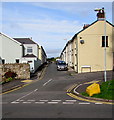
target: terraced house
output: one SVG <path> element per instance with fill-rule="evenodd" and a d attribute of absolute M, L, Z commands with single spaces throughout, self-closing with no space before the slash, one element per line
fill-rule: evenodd
<path fill-rule="evenodd" d="M 104 29 L 105 21 L 104 14 L 103 12 L 99 12 L 98 14 L 97 12 L 97 20 L 91 24 L 90 25 L 88 24 L 84 25 L 83 29 L 74 35 L 70 41 L 68 41 L 66 45 L 62 51 L 60 56 L 62 60 L 66 61 L 70 67 L 74 68 L 74 70 L 78 73 L 86 72 L 90 72 L 103 71 L 104 69 L 104 52 L 105 42 Z M 113 70 L 114 60 L 114 38 L 113 34 L 114 30 L 114 25 L 107 21 L 106 22 L 106 69 L 109 70 Z"/>
<path fill-rule="evenodd" d="M 46 58 L 47 58 L 46 54 L 42 46 L 42 50 L 43 49 L 40 53 L 40 45 L 39 45 L 36 43 L 30 38 L 12 38 L 2 33 L 0 33 L 0 43 L 1 47 L 0 52 L 0 56 L 1 60 L 0 60 L 2 64 L 11 63 L 29 63 L 30 65 L 30 71 L 34 73 L 38 68 L 40 66 L 45 62 L 46 62 Z M 44 55 L 42 58 L 42 54 Z M 38 57 L 41 56 L 40 58 Z"/>

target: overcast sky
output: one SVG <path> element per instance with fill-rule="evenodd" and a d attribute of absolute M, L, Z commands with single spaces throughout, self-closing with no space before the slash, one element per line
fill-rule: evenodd
<path fill-rule="evenodd" d="M 32 39 L 40 45 L 42 45 L 46 52 L 48 57 L 55 57 L 59 56 L 67 41 L 71 39 L 74 35 L 75 34 L 81 30 L 83 26 L 83 24 L 90 24 L 96 20 L 97 20 L 96 13 L 94 10 L 96 8 L 100 8 L 104 7 L 105 8 L 107 20 L 112 23 L 112 2 L 2 2 L 2 20 L 2 32 L 6 34 L 11 37 L 32 37 Z"/>

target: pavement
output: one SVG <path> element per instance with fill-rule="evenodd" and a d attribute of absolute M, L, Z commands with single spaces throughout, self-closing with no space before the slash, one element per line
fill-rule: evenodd
<path fill-rule="evenodd" d="M 33 82 L 37 80 L 40 80 L 42 76 L 42 75 L 45 70 L 47 66 L 43 67 L 43 69 L 39 70 L 34 74 L 32 75 L 30 80 L 14 80 L 8 83 L 3 84 L 2 87 L 2 92 L 1 90 L 0 94 L 4 94 L 8 92 L 8 91 L 12 91 L 19 88 L 27 85 L 32 83 Z M 92 82 L 90 83 L 91 82 L 87 82 L 87 84 L 83 83 L 84 84 L 77 84 L 75 87 L 75 85 L 67 90 L 68 95 L 77 99 L 87 101 L 89 100 L 94 101 L 99 101 L 107 103 L 107 102 L 110 103 L 114 103 L 114 100 L 108 100 L 96 98 L 82 96 L 80 93 L 85 91 L 86 87 L 90 85 Z M 74 77 L 76 77 L 76 74 L 71 67 L 70 69 L 69 67 L 68 74 Z M 110 77 L 108 77 L 108 81 L 109 80 L 113 78 L 114 78 L 113 75 L 114 77 L 114 73 L 113 71 L 109 71 L 108 74 Z M 101 79 L 100 77 L 100 81 L 96 81 L 100 84 L 101 84 L 103 80 L 103 78 Z M 98 72 L 98 76 L 101 76 L 101 73 L 103 72 Z M 90 73 L 92 77 L 92 74 L 97 74 L 95 73 Z M 93 80 L 93 84 L 95 82 L 97 82 Z M 81 74 L 85 74 L 87 73 L 83 73 Z M 110 78 L 111 76 L 112 78 Z"/>
<path fill-rule="evenodd" d="M 80 94 L 80 93 L 85 92 L 87 87 L 93 83 L 92 82 L 94 83 L 102 84 L 101 83 L 101 81 L 93 81 L 90 83 L 88 81 L 87 83 L 79 84 L 72 88 L 67 94 L 72 97 L 79 100 L 92 102 L 96 103 L 97 101 L 97 103 L 108 104 L 114 105 L 114 100 L 102 99 L 101 98 L 87 97 Z"/>
<path fill-rule="evenodd" d="M 0 94 L 4 94 L 9 92 L 10 91 L 14 91 L 14 90 L 22 87 L 30 84 L 33 82 L 35 82 L 37 79 L 37 81 L 41 79 L 42 75 L 45 70 L 45 68 L 48 66 L 46 65 L 36 71 L 34 74 L 31 74 L 31 78 L 29 79 L 24 80 L 26 79 L 21 80 L 23 79 L 19 80 L 21 79 L 17 79 L 7 83 L 5 83 L 2 85 L 0 85 L 2 89 L 0 92 Z"/>
<path fill-rule="evenodd" d="M 102 99 L 101 98 L 87 97 L 80 94 L 80 93 L 85 92 L 87 87 L 93 83 L 98 83 L 99 85 L 103 84 L 101 83 L 104 82 L 104 79 L 102 75 L 105 73 L 101 72 L 93 72 L 91 73 L 86 73 L 87 74 L 91 75 L 90 74 L 92 75 L 90 76 L 94 76 L 95 74 L 98 75 L 99 80 L 98 78 L 98 80 L 94 80 L 94 79 L 90 81 L 84 83 L 80 83 L 73 86 L 67 90 L 68 93 L 67 94 L 72 97 L 76 99 L 85 101 L 96 102 L 107 104 L 113 104 L 114 106 L 114 100 Z M 113 79 L 114 81 L 114 71 L 107 71 L 107 81 L 110 80 L 112 80 Z M 69 69 L 69 75 L 74 76 L 76 76 L 77 77 L 75 72 L 70 68 Z M 82 73 L 80 74 L 82 75 L 86 74 L 84 73 Z"/>

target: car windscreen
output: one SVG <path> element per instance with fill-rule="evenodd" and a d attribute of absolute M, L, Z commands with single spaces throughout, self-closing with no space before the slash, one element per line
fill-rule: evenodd
<path fill-rule="evenodd" d="M 66 65 L 66 63 L 58 63 L 58 65 Z"/>

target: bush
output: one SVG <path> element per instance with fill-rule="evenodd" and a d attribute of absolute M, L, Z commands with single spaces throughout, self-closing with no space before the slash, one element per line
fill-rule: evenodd
<path fill-rule="evenodd" d="M 9 82 L 13 80 L 13 79 L 14 78 L 10 77 L 6 79 L 6 82 Z"/>
<path fill-rule="evenodd" d="M 14 72 L 9 71 L 4 74 L 5 78 L 14 78 L 18 75 Z"/>

